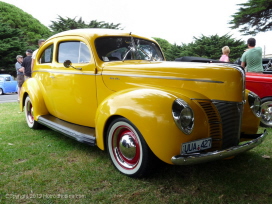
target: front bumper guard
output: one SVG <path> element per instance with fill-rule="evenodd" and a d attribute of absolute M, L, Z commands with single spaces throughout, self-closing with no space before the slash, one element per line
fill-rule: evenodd
<path fill-rule="evenodd" d="M 209 152 L 201 153 L 196 153 L 177 155 L 172 157 L 171 160 L 175 165 L 190 165 L 209 162 L 222 159 L 231 157 L 237 155 L 241 153 L 249 150 L 257 146 L 262 143 L 267 135 L 268 134 L 266 130 L 264 130 L 264 133 L 260 134 L 255 134 L 256 138 L 252 140 L 245 143 L 243 143 L 237 146 L 231 147 L 230 148 L 218 151 Z"/>

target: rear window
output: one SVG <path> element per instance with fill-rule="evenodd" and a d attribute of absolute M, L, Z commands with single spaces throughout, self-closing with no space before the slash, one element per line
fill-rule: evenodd
<path fill-rule="evenodd" d="M 51 45 L 47 47 L 42 54 L 40 59 L 40 63 L 50 63 L 52 62 L 53 54 L 53 45 Z"/>

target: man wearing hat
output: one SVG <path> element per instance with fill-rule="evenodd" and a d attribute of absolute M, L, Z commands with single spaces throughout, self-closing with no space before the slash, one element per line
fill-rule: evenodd
<path fill-rule="evenodd" d="M 22 67 L 23 57 L 22 55 L 17 55 L 16 58 L 17 62 L 15 64 L 15 68 L 17 73 L 17 77 L 18 91 L 18 102 L 19 100 L 20 92 L 22 85 L 24 81 L 24 75 Z"/>
<path fill-rule="evenodd" d="M 26 52 L 26 56 L 23 61 L 22 66 L 24 68 L 24 72 L 25 80 L 31 77 L 31 71 L 32 55 L 33 51 L 31 49 L 27 49 Z"/>

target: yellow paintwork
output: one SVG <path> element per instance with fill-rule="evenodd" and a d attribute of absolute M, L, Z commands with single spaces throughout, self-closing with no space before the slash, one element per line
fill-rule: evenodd
<path fill-rule="evenodd" d="M 248 134 L 255 134 L 257 133 L 260 122 L 260 118 L 255 117 L 255 116 L 249 106 L 248 102 L 246 102 L 244 108 L 242 124 L 241 128 L 241 132 Z M 246 90 L 246 98 L 247 100 L 247 96 L 250 91 L 248 90 Z"/>
<path fill-rule="evenodd" d="M 104 62 L 100 60 L 95 50 L 95 38 L 106 36 L 130 36 L 123 31 L 94 29 L 81 29 L 83 30 L 69 31 L 55 35 L 46 41 L 37 54 L 38 59 L 43 51 L 50 45 L 57 47 L 59 42 L 66 40 L 73 41 L 77 40 L 85 43 L 91 51 L 91 62 L 86 64 L 73 64 L 74 67 L 81 67 L 82 71 L 71 68 L 65 68 L 62 63 L 57 63 L 55 50 L 53 62 L 49 64 L 41 64 L 36 60 L 32 77 L 23 85 L 21 97 L 21 109 L 23 109 L 24 96 L 29 95 L 35 108 L 34 115 L 36 121 L 40 115 L 49 113 L 61 119 L 77 124 L 95 128 L 97 147 L 105 150 L 105 132 L 110 118 L 117 116 L 125 117 L 133 123 L 141 133 L 152 151 L 164 162 L 171 163 L 171 157 L 180 153 L 181 143 L 209 137 L 210 133 L 207 116 L 203 110 L 193 99 L 216 100 L 235 102 L 243 102 L 243 77 L 239 71 L 233 68 L 217 64 L 204 64 L 200 63 L 143 61 L 137 60 L 109 62 Z M 172 107 L 173 101 L 178 98 L 184 99 L 194 111 L 195 122 L 193 132 L 189 135 L 185 135 L 175 124 L 172 115 Z M 241 131 L 247 133 L 256 133 L 259 119 L 254 116 L 246 103 L 243 122 Z M 141 37 L 136 35 L 132 37 Z M 145 38 L 154 41 L 153 39 Z"/>

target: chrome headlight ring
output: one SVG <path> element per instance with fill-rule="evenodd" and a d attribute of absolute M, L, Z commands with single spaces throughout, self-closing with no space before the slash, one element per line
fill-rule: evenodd
<path fill-rule="evenodd" d="M 189 105 L 183 100 L 179 98 L 175 100 L 172 105 L 172 115 L 175 122 L 179 129 L 183 131 L 185 134 L 189 134 L 192 132 L 194 125 L 194 115 L 193 111 Z"/>
<path fill-rule="evenodd" d="M 253 92 L 249 92 L 248 96 L 248 100 L 250 108 L 257 117 L 260 117 L 261 113 L 261 100 L 258 95 L 257 95 Z"/>

